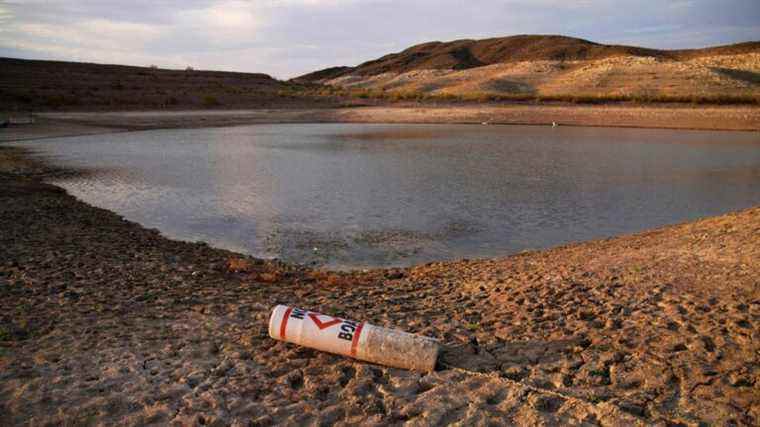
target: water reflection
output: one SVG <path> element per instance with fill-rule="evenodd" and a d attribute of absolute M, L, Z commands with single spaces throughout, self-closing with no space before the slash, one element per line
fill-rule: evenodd
<path fill-rule="evenodd" d="M 323 124 L 319 125 L 264 125 L 228 128 L 153 131 L 37 141 L 24 144 L 71 166 L 97 168 L 98 173 L 70 178 L 57 182 L 82 200 L 119 212 L 126 217 L 176 238 L 199 240 L 260 256 L 284 258 L 289 261 L 341 267 L 400 265 L 451 258 L 496 256 L 573 241 L 625 233 L 760 204 L 760 139 L 756 133 L 549 127 L 439 125 L 369 125 Z"/>

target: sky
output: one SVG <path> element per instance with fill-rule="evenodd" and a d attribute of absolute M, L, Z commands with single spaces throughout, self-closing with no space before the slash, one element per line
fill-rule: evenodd
<path fill-rule="evenodd" d="M 528 34 L 562 34 L 604 43 L 627 44 L 656 48 L 692 48 L 754 40 L 760 40 L 760 0 L 397 0 L 142 0 L 116 1 L 0 0 L 0 57 L 48 59 L 180 68 L 205 69 L 267 73 L 282 80 L 334 65 L 353 65 L 424 42 Z"/>

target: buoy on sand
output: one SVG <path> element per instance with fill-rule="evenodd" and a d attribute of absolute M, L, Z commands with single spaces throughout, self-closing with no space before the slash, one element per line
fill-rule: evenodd
<path fill-rule="evenodd" d="M 269 334 L 271 338 L 382 365 L 425 372 L 434 371 L 440 350 L 440 346 L 434 339 L 369 324 L 325 315 L 279 304 L 272 311 L 269 322 Z"/>

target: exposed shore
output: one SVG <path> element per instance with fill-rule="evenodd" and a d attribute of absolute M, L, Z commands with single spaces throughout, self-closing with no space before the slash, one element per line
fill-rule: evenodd
<path fill-rule="evenodd" d="M 349 273 L 320 272 L 247 257 L 201 244 L 172 241 L 108 211 L 90 206 L 39 180 L 52 173 L 71 173 L 40 163 L 20 148 L 0 146 L 0 418 L 11 424 L 89 424 L 264 425 L 278 423 L 399 424 L 406 421 L 421 425 L 450 423 L 639 425 L 757 424 L 760 418 L 760 208 L 622 237 L 569 245 L 500 259 L 427 264 L 410 268 Z M 269 309 L 279 302 L 437 337 L 449 348 L 443 357 L 448 368 L 426 375 L 374 366 L 273 341 L 265 332 Z M 329 111 L 233 112 L 150 115 L 139 113 L 44 115 L 35 128 L 50 126 L 41 137 L 79 130 L 93 132 L 149 128 L 243 124 L 261 121 L 313 121 L 325 114 L 332 121 L 393 121 L 394 113 L 411 121 L 432 113 L 376 107 Z M 718 129 L 758 128 L 758 109 L 729 108 L 731 115 L 700 124 Z M 607 125 L 666 123 L 662 114 L 600 113 L 584 113 Z M 679 110 L 668 127 L 696 128 L 703 109 Z M 452 122 L 482 121 L 483 109 L 473 109 L 454 120 L 447 109 L 439 114 Z"/>
<path fill-rule="evenodd" d="M 0 132 L 0 142 L 37 138 L 151 129 L 224 126 L 269 123 L 320 123 L 337 122 L 360 123 L 435 123 L 506 124 L 578 126 L 630 127 L 684 129 L 760 131 L 760 108 L 748 106 L 685 106 L 663 105 L 630 106 L 622 105 L 589 106 L 577 105 L 538 105 L 530 104 L 453 106 L 416 105 L 402 106 L 369 106 L 345 108 L 295 108 L 285 109 L 154 111 L 74 112 L 46 112 L 34 114 L 37 122 L 30 126 L 11 127 Z"/>

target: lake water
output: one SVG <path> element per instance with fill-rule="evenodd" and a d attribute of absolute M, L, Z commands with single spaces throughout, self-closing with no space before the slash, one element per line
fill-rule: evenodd
<path fill-rule="evenodd" d="M 499 256 L 576 241 L 628 233 L 753 206 L 760 204 L 760 133 L 561 127 L 446 125 L 287 124 L 200 129 L 164 130 L 52 139 L 21 143 L 65 165 L 92 170 L 91 174 L 54 182 L 88 203 L 111 210 L 173 238 L 204 242 L 261 257 L 276 257 L 292 262 L 340 268 L 403 265 L 439 260 Z"/>

